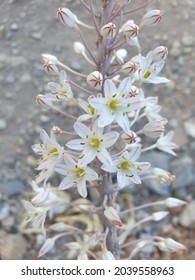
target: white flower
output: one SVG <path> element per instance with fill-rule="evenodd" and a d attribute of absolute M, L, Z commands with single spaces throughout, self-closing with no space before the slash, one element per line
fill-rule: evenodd
<path fill-rule="evenodd" d="M 159 211 L 154 213 L 151 215 L 151 217 L 152 221 L 156 221 L 157 222 L 165 218 L 169 213 L 168 211 Z"/>
<path fill-rule="evenodd" d="M 118 227 L 122 227 L 122 224 L 121 220 L 118 215 L 116 210 L 111 206 L 107 207 L 106 207 L 104 211 L 104 214 L 107 219 L 112 223 L 115 225 L 120 226 Z"/>
<path fill-rule="evenodd" d="M 158 105 L 158 97 L 147 97 L 144 101 L 144 106 L 145 106 L 144 110 L 144 114 L 147 118 L 149 122 L 155 121 L 157 119 L 161 119 L 162 117 L 159 113 L 161 109 L 161 107 L 162 106 Z"/>
<path fill-rule="evenodd" d="M 35 229 L 41 229 L 42 233 L 44 236 L 46 235 L 44 227 L 45 219 L 46 219 L 47 209 L 45 208 L 40 207 L 36 207 L 31 203 L 28 201 L 22 200 L 23 205 L 26 210 L 29 217 L 29 219 L 25 222 L 28 223 L 30 222 Z"/>
<path fill-rule="evenodd" d="M 119 135 L 117 132 L 111 132 L 104 134 L 103 133 L 103 128 L 98 127 L 97 122 L 96 120 L 93 124 L 92 128 L 90 130 L 88 127 L 81 123 L 77 122 L 74 124 L 74 128 L 77 133 L 81 138 L 82 139 L 78 139 L 70 140 L 66 145 L 68 148 L 80 151 L 82 151 L 82 153 L 79 160 L 79 164 L 80 166 L 84 166 L 94 160 L 96 156 L 103 163 L 108 162 L 106 163 L 111 162 L 111 159 L 109 154 L 107 150 L 107 148 L 111 147 L 117 140 Z"/>
<path fill-rule="evenodd" d="M 140 53 L 139 58 L 139 65 L 140 69 L 138 69 L 138 75 L 140 80 L 146 83 L 155 83 L 153 84 L 165 83 L 169 82 L 169 80 L 165 78 L 161 77 L 157 77 L 157 76 L 161 71 L 165 63 L 165 61 L 164 60 L 160 60 L 153 63 L 153 53 L 151 50 L 147 55 L 146 57 L 143 57 Z"/>
<path fill-rule="evenodd" d="M 94 107 L 100 115 L 98 122 L 98 126 L 104 127 L 110 124 L 115 120 L 119 125 L 125 131 L 129 129 L 130 125 L 127 113 L 133 111 L 137 109 L 141 106 L 141 101 L 136 97 L 129 98 L 127 97 L 132 85 L 130 78 L 125 78 L 119 85 L 117 89 L 112 80 L 106 80 L 104 84 L 104 93 L 105 97 L 100 97 L 94 98 L 89 101 L 92 107 Z"/>
<path fill-rule="evenodd" d="M 171 238 L 163 238 L 162 241 L 158 242 L 156 242 L 156 244 L 161 251 L 165 252 L 172 253 L 180 251 L 185 251 L 186 249 L 186 247 L 181 244 L 182 243 L 177 242 Z"/>
<path fill-rule="evenodd" d="M 153 10 L 151 10 L 144 15 L 142 19 L 140 27 L 141 26 L 153 26 L 157 24 L 161 19 L 163 15 L 163 12 L 159 10 L 155 9 Z"/>
<path fill-rule="evenodd" d="M 164 125 L 168 123 L 167 119 L 163 118 L 162 118 L 160 119 L 159 119 L 152 121 L 148 123 L 143 127 L 141 131 L 147 136 L 150 137 L 160 137 L 163 131 L 164 133 L 165 129 Z"/>
<path fill-rule="evenodd" d="M 151 165 L 147 162 L 136 162 L 136 161 L 139 157 L 141 153 L 141 149 L 140 145 L 132 148 L 133 149 L 129 152 L 125 152 L 120 156 L 118 160 L 114 161 L 112 165 L 108 165 L 104 164 L 101 168 L 106 171 L 112 173 L 118 172 L 117 173 L 117 178 L 118 184 L 121 189 L 126 186 L 131 182 L 133 182 L 136 184 L 141 184 L 141 179 L 140 181 L 139 173 L 145 172 L 150 166 Z"/>
<path fill-rule="evenodd" d="M 51 107 L 53 106 L 52 101 L 45 96 L 45 95 L 40 94 L 35 97 L 37 98 L 35 98 L 38 105 L 42 106 L 48 108 L 46 107 Z"/>
<path fill-rule="evenodd" d="M 156 144 L 155 144 L 157 148 L 165 152 L 172 154 L 172 155 L 176 156 L 176 153 L 172 150 L 177 148 L 177 145 L 175 143 L 171 142 L 172 139 L 174 135 L 173 131 L 170 131 L 167 135 L 163 135 L 157 140 Z"/>
<path fill-rule="evenodd" d="M 79 98 L 78 97 L 78 102 L 79 104 L 83 109 L 86 113 L 87 114 L 80 115 L 78 119 L 76 120 L 79 122 L 85 121 L 96 116 L 97 114 L 96 109 L 91 106 L 89 102 L 90 98 L 86 100 Z"/>
<path fill-rule="evenodd" d="M 101 28 L 100 32 L 103 37 L 107 39 L 111 39 L 115 36 L 116 30 L 116 26 L 113 22 L 109 22 L 111 23 L 108 23 Z"/>
<path fill-rule="evenodd" d="M 169 208 L 173 208 L 183 206 L 187 204 L 187 202 L 173 197 L 170 197 L 165 200 L 165 205 Z"/>
<path fill-rule="evenodd" d="M 63 70 L 60 71 L 59 79 L 59 83 L 51 82 L 48 83 L 47 88 L 52 92 L 50 93 L 45 95 L 45 98 L 51 101 L 55 101 L 68 100 L 73 97 L 73 94 L 70 86 L 68 82 L 67 81 L 67 75 L 65 71 Z"/>
<path fill-rule="evenodd" d="M 166 183 L 170 184 L 171 183 L 175 180 L 175 175 L 174 175 L 167 171 L 163 169 L 159 168 L 153 168 L 152 170 L 152 174 L 155 175 L 160 182 Z"/>
<path fill-rule="evenodd" d="M 88 75 L 87 78 L 87 83 L 93 87 L 99 90 L 101 89 L 103 82 L 103 78 L 102 74 L 98 71 L 94 71 Z"/>
<path fill-rule="evenodd" d="M 78 20 L 77 19 L 76 15 L 73 14 L 69 9 L 65 8 L 59 8 L 58 7 L 57 12 L 58 17 L 62 24 L 64 24 L 66 26 L 71 27 L 75 27 L 77 23 Z"/>
<path fill-rule="evenodd" d="M 98 174 L 90 168 L 86 166 L 84 167 L 79 165 L 79 163 L 74 160 L 70 156 L 66 155 L 64 159 L 65 164 L 58 164 L 55 169 L 59 174 L 65 175 L 65 177 L 60 184 L 59 187 L 60 190 L 68 189 L 69 188 L 76 184 L 79 193 L 83 198 L 87 197 L 87 192 L 86 181 L 90 182 L 95 180 L 98 178 Z"/>
<path fill-rule="evenodd" d="M 42 176 L 41 179 L 43 180 L 48 177 L 53 173 L 55 164 L 60 162 L 62 159 L 64 153 L 64 149 L 60 146 L 56 140 L 56 136 L 54 135 L 52 131 L 51 130 L 50 138 L 48 135 L 45 130 L 41 130 L 40 135 L 40 136 L 42 143 L 33 145 L 32 148 L 34 152 L 41 155 L 42 156 L 40 160 L 38 162 L 37 170 L 43 170 Z M 36 181 L 38 184 L 37 180 Z"/>

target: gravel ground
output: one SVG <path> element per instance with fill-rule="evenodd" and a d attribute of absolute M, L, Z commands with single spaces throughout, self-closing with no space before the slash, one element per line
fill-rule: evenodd
<path fill-rule="evenodd" d="M 1 88 L 0 103 L 1 107 L 0 114 L 0 145 L 1 149 L 0 158 L 0 258 L 5 259 L 35 259 L 42 242 L 41 237 L 33 235 L 28 236 L 20 234 L 20 225 L 24 212 L 21 202 L 22 198 L 28 197 L 30 189 L 29 183 L 34 173 L 36 158 L 31 149 L 32 144 L 37 143 L 39 136 L 39 132 L 41 128 L 48 130 L 54 125 L 62 127 L 71 125 L 67 119 L 63 119 L 57 113 L 41 109 L 35 102 L 35 95 L 45 92 L 44 86 L 51 79 L 45 74 L 40 57 L 42 53 L 53 53 L 75 70 L 89 73 L 91 69 L 86 69 L 85 61 L 73 53 L 72 43 L 79 39 L 72 31 L 62 26 L 56 18 L 56 9 L 61 6 L 67 6 L 85 22 L 90 22 L 89 13 L 80 13 L 81 6 L 78 1 L 52 0 L 45 1 L 35 0 L 0 0 L 0 78 Z M 158 26 L 146 29 L 140 36 L 140 40 L 144 54 L 155 47 L 163 44 L 169 48 L 169 54 L 163 75 L 172 80 L 169 84 L 153 87 L 148 85 L 145 90 L 151 94 L 158 95 L 162 106 L 162 113 L 170 120 L 167 128 L 176 131 L 174 140 L 179 146 L 176 159 L 160 153 L 157 158 L 157 152 L 152 152 L 147 155 L 156 164 L 176 174 L 176 181 L 170 186 L 159 187 L 154 181 L 147 185 L 141 195 L 134 193 L 138 203 L 143 203 L 143 199 L 150 201 L 168 196 L 174 196 L 189 201 L 188 206 L 181 212 L 171 212 L 171 218 L 167 224 L 159 227 L 160 234 L 164 236 L 170 236 L 187 246 L 188 252 L 174 256 L 162 255 L 155 251 L 147 250 L 143 253 L 143 257 L 158 259 L 168 258 L 177 259 L 195 259 L 195 220 L 194 216 L 195 208 L 195 96 L 195 67 L 194 63 L 195 55 L 195 39 L 193 31 L 195 27 L 195 8 L 193 0 L 175 0 L 158 2 L 158 7 L 165 10 L 164 18 Z M 93 33 L 89 31 L 87 38 L 90 44 Z M 58 258 L 64 258 L 63 253 L 59 250 L 57 254 Z M 132 1 L 132 7 L 144 1 Z M 47 258 L 55 258 L 56 251 Z M 135 14 L 135 20 L 143 12 Z M 149 228 L 146 233 L 153 229 Z M 76 81 L 81 82 L 77 77 Z"/>

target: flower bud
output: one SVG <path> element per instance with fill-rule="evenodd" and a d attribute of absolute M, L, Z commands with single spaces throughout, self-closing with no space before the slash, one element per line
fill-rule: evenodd
<path fill-rule="evenodd" d="M 167 238 L 157 243 L 158 248 L 162 251 L 165 252 L 171 253 L 181 251 L 185 251 L 186 249 L 186 247 L 181 244 L 182 243 L 177 242 L 171 238 Z"/>
<path fill-rule="evenodd" d="M 139 88 L 135 87 L 137 86 L 132 86 L 130 92 L 129 93 L 129 97 L 135 97 L 140 94 L 140 92 Z"/>
<path fill-rule="evenodd" d="M 58 62 L 58 60 L 56 56 L 49 54 L 44 54 L 46 53 L 42 54 L 43 61 L 45 62 L 45 63 L 49 61 L 54 64 L 57 64 Z"/>
<path fill-rule="evenodd" d="M 153 50 L 153 62 L 161 60 L 165 60 L 166 59 L 168 54 L 168 50 L 167 47 L 161 46 L 157 47 Z"/>
<path fill-rule="evenodd" d="M 114 52 L 116 53 L 114 55 L 117 62 L 121 65 L 124 63 L 124 60 L 127 55 L 127 51 L 124 49 L 120 49 Z"/>
<path fill-rule="evenodd" d="M 80 254 L 79 254 L 77 259 L 80 260 L 88 260 L 88 257 L 86 253 L 82 253 Z"/>
<path fill-rule="evenodd" d="M 46 61 L 48 62 L 45 62 L 43 66 L 45 71 L 46 71 L 46 73 L 53 75 L 58 75 L 59 73 L 59 71 L 56 65 L 56 64 L 51 61 Z"/>
<path fill-rule="evenodd" d="M 112 223 L 115 225 L 118 225 L 116 226 L 122 227 L 122 223 L 116 211 L 113 207 L 109 206 L 111 207 L 107 207 L 104 211 L 104 214 L 107 219 Z"/>
<path fill-rule="evenodd" d="M 139 26 L 135 24 L 133 20 L 131 20 L 127 21 L 122 27 L 121 30 L 124 35 L 128 37 L 136 37 L 138 34 L 139 30 Z"/>
<path fill-rule="evenodd" d="M 126 133 L 124 133 L 121 135 L 121 139 L 126 142 L 130 144 L 137 142 L 136 141 L 137 136 L 136 133 L 130 130 Z"/>
<path fill-rule="evenodd" d="M 65 8 L 58 8 L 57 11 L 58 18 L 61 22 L 61 23 L 65 25 L 65 26 L 72 27 L 76 26 L 77 22 L 77 18 L 76 15 L 73 14 L 69 9 Z"/>
<path fill-rule="evenodd" d="M 153 26 L 157 24 L 161 19 L 163 15 L 163 12 L 159 10 L 155 9 L 156 10 L 152 10 L 145 14 L 142 19 L 140 27 L 141 26 Z"/>
<path fill-rule="evenodd" d="M 58 136 L 62 134 L 62 131 L 59 127 L 55 126 L 51 129 L 51 133 L 55 136 Z"/>
<path fill-rule="evenodd" d="M 156 137 L 160 137 L 161 135 L 165 130 L 165 129 L 164 125 L 168 122 L 167 119 L 163 118 L 161 119 L 157 119 L 159 120 L 152 121 L 146 124 L 142 129 L 142 131 L 146 136 L 155 138 Z"/>
<path fill-rule="evenodd" d="M 132 61 L 129 61 L 127 62 L 123 65 L 121 69 L 123 73 L 132 75 L 133 74 L 135 73 L 138 67 L 137 68 L 137 64 Z"/>
<path fill-rule="evenodd" d="M 35 99 L 36 99 L 37 104 L 44 107 L 52 107 L 53 105 L 50 99 L 49 101 L 44 95 L 38 94 L 40 95 L 37 95 Z"/>
<path fill-rule="evenodd" d="M 103 37 L 107 39 L 111 39 L 115 36 L 116 30 L 116 25 L 113 23 L 111 22 L 107 24 L 102 27 L 100 32 Z"/>
<path fill-rule="evenodd" d="M 104 250 L 102 257 L 103 260 L 115 260 L 115 257 L 114 256 L 110 251 Z"/>
<path fill-rule="evenodd" d="M 176 198 L 170 197 L 165 200 L 165 205 L 169 208 L 173 208 L 183 206 L 187 204 L 188 203 L 184 201 Z"/>
<path fill-rule="evenodd" d="M 75 52 L 79 54 L 81 54 L 85 52 L 85 48 L 83 44 L 79 42 L 74 42 L 74 43 L 73 47 Z"/>
<path fill-rule="evenodd" d="M 95 71 L 91 73 L 87 76 L 87 83 L 93 87 L 99 90 L 100 89 L 101 89 L 103 82 L 103 77 L 101 73 L 97 71 Z"/>
<path fill-rule="evenodd" d="M 55 239 L 53 238 L 48 238 L 43 245 L 40 250 L 38 256 L 38 258 L 42 256 L 52 249 L 54 247 L 55 243 Z"/>
<path fill-rule="evenodd" d="M 156 175 L 160 182 L 161 181 L 162 183 L 166 183 L 171 184 L 175 179 L 175 175 L 174 175 L 167 171 L 163 169 L 159 168 L 153 168 L 152 173 L 154 175 Z"/>
<path fill-rule="evenodd" d="M 82 249 L 82 246 L 77 242 L 68 242 L 70 243 L 66 243 L 65 245 L 68 249 L 73 250 L 78 250 Z"/>
<path fill-rule="evenodd" d="M 158 211 L 160 212 L 156 212 L 151 215 L 152 220 L 157 222 L 161 220 L 166 217 L 169 213 L 168 211 Z"/>

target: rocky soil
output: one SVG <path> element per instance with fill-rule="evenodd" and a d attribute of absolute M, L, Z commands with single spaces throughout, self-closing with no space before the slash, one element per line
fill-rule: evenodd
<path fill-rule="evenodd" d="M 89 13 L 80 13 L 81 6 L 78 1 L 52 0 L 45 1 L 33 0 L 0 0 L 0 81 L 1 85 L 0 102 L 0 235 L 0 259 L 35 259 L 42 242 L 41 237 L 33 235 L 29 236 L 20 233 L 20 226 L 24 211 L 20 201 L 28 196 L 31 189 L 29 183 L 33 177 L 36 158 L 30 147 L 39 140 L 39 132 L 41 128 L 48 130 L 54 125 L 62 127 L 71 125 L 67 119 L 63 119 L 58 113 L 42 109 L 35 104 L 35 96 L 39 93 L 45 93 L 45 86 L 50 79 L 43 70 L 41 58 L 41 53 L 51 53 L 56 55 L 74 69 L 88 74 L 89 69 L 86 69 L 85 61 L 73 53 L 72 44 L 79 39 L 72 31 L 62 26 L 56 18 L 56 9 L 61 6 L 68 6 L 82 21 L 90 22 Z M 178 259 L 195 259 L 195 124 L 195 67 L 194 63 L 195 55 L 195 39 L 193 30 L 195 29 L 195 11 L 194 0 L 175 0 L 171 1 L 162 1 L 156 5 L 165 11 L 164 18 L 159 25 L 153 28 L 143 29 L 140 39 L 144 54 L 155 47 L 163 44 L 169 48 L 169 54 L 163 75 L 172 80 L 166 85 L 154 86 L 147 86 L 146 91 L 150 94 L 158 95 L 162 106 L 162 113 L 170 120 L 167 129 L 176 131 L 174 140 L 179 146 L 176 159 L 155 151 L 147 154 L 148 158 L 158 166 L 167 169 L 176 175 L 176 179 L 171 186 L 161 185 L 154 182 L 145 185 L 145 190 L 135 195 L 138 204 L 144 201 L 151 201 L 169 196 L 173 196 L 189 201 L 188 205 L 183 211 L 171 213 L 171 217 L 166 225 L 160 225 L 158 230 L 162 236 L 170 236 L 187 246 L 188 252 L 174 256 L 162 255 L 151 249 L 146 250 L 141 257 L 157 259 L 167 258 Z M 132 2 L 132 8 L 144 1 L 140 0 Z M 87 38 L 90 44 L 93 33 L 89 32 Z M 60 259 L 64 257 L 57 248 L 57 254 Z M 52 253 L 48 258 L 56 258 L 56 252 Z M 135 15 L 135 19 L 145 12 L 141 11 Z M 152 228 L 148 228 L 145 233 L 151 232 Z M 79 78 L 75 79 L 80 82 Z"/>

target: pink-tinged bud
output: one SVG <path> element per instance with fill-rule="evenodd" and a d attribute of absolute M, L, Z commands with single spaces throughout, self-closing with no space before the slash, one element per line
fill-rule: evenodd
<path fill-rule="evenodd" d="M 79 42 L 74 42 L 74 43 L 73 47 L 75 52 L 79 54 L 83 54 L 85 52 L 85 48 L 83 44 Z"/>
<path fill-rule="evenodd" d="M 152 10 L 145 14 L 142 19 L 140 27 L 141 26 L 153 26 L 160 22 L 161 19 L 163 15 L 163 12 L 159 10 L 155 9 L 156 10 Z"/>
<path fill-rule="evenodd" d="M 156 212 L 151 215 L 152 221 L 156 221 L 157 222 L 165 218 L 169 213 L 168 211 L 158 211 L 160 212 Z"/>
<path fill-rule="evenodd" d="M 115 36 L 116 30 L 116 25 L 113 23 L 111 22 L 107 24 L 102 27 L 100 32 L 103 37 L 107 39 L 111 39 Z"/>
<path fill-rule="evenodd" d="M 37 104 L 44 107 L 52 107 L 53 105 L 50 99 L 49 101 L 44 95 L 38 94 L 40 95 L 37 95 L 35 99 L 36 99 Z"/>
<path fill-rule="evenodd" d="M 77 23 L 77 19 L 76 15 L 73 14 L 69 9 L 65 8 L 58 8 L 57 11 L 58 18 L 61 22 L 63 24 L 66 26 L 71 27 L 75 27 Z"/>
<path fill-rule="evenodd" d="M 51 133 L 55 136 L 58 136 L 62 134 L 62 131 L 59 127 L 55 126 L 51 129 Z"/>
<path fill-rule="evenodd" d="M 176 176 L 165 170 L 160 168 L 153 168 L 152 170 L 152 174 L 155 175 L 160 182 L 170 184 L 175 180 Z"/>
<path fill-rule="evenodd" d="M 91 86 L 99 90 L 100 89 L 101 89 L 103 82 L 103 77 L 101 73 L 97 71 L 95 71 L 91 73 L 87 76 L 87 83 Z"/>
<path fill-rule="evenodd" d="M 124 35 L 128 37 L 136 37 L 138 34 L 139 30 L 139 26 L 135 24 L 133 20 L 131 20 L 127 21 L 122 27 L 121 30 Z"/>
<path fill-rule="evenodd" d="M 183 251 L 186 251 L 187 250 L 185 246 L 178 242 L 177 242 L 171 238 L 168 238 L 164 239 L 156 244 L 161 251 L 171 253 Z"/>
<path fill-rule="evenodd" d="M 184 201 L 176 198 L 170 197 L 165 200 L 165 204 L 168 208 L 172 208 L 179 207 L 183 206 L 187 204 L 188 203 Z"/>
<path fill-rule="evenodd" d="M 152 121 L 146 124 L 142 129 L 142 131 L 146 136 L 154 138 L 156 137 L 160 137 L 163 132 L 165 131 L 165 126 L 163 125 L 166 125 L 168 121 L 166 120 L 168 119 L 163 118 L 161 119 L 157 119 L 159 120 Z"/>
<path fill-rule="evenodd" d="M 137 138 L 137 137 L 136 133 L 130 130 L 126 133 L 124 133 L 121 135 L 121 139 L 129 144 L 135 143 Z"/>
<path fill-rule="evenodd" d="M 107 207 L 104 211 L 104 214 L 105 216 L 111 223 L 120 227 L 122 227 L 122 223 L 116 211 L 113 207 L 109 206 L 111 207 Z"/>
<path fill-rule="evenodd" d="M 135 87 L 137 86 L 132 86 L 130 92 L 129 93 L 129 97 L 135 97 L 140 94 L 140 92 L 139 88 Z"/>
<path fill-rule="evenodd" d="M 46 53 L 42 54 L 43 61 L 46 63 L 49 61 L 54 64 L 57 64 L 58 62 L 58 60 L 56 56 L 49 54 L 44 54 Z"/>
<path fill-rule="evenodd" d="M 123 73 L 132 75 L 133 74 L 137 71 L 138 67 L 137 68 L 137 64 L 132 61 L 129 61 L 127 62 L 123 65 L 121 69 Z"/>
<path fill-rule="evenodd" d="M 168 55 L 168 51 L 167 47 L 161 46 L 157 47 L 153 50 L 153 62 L 161 60 L 165 60 L 166 59 Z"/>
<path fill-rule="evenodd" d="M 56 65 L 56 64 L 51 61 L 46 61 L 48 62 L 45 62 L 43 66 L 45 71 L 46 71 L 46 73 L 53 75 L 58 75 L 59 73 L 59 71 Z"/>

